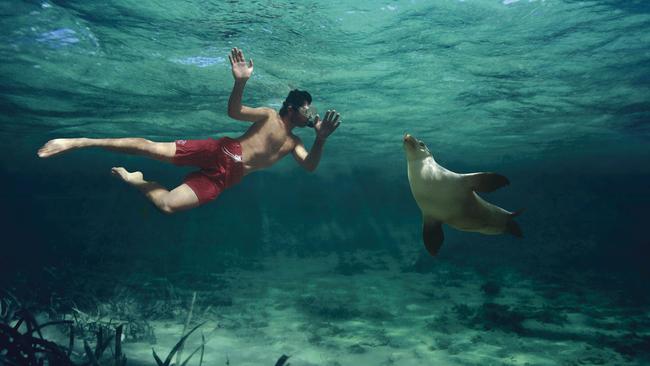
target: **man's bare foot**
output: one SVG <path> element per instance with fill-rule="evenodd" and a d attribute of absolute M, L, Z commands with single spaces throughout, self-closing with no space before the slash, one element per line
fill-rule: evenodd
<path fill-rule="evenodd" d="M 54 139 L 49 141 L 38 150 L 38 156 L 42 158 L 46 158 L 65 152 L 65 151 L 83 146 L 84 139 L 80 138 L 62 138 L 58 139 Z"/>
<path fill-rule="evenodd" d="M 132 172 L 128 172 L 125 168 L 121 167 L 113 167 L 111 171 L 113 175 L 114 175 L 120 178 L 124 181 L 131 185 L 136 186 L 140 185 L 145 183 L 142 172 L 138 171 Z"/>

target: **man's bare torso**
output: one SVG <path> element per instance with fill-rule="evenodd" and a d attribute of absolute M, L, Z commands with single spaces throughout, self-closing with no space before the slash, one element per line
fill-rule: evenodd
<path fill-rule="evenodd" d="M 256 170 L 262 169 L 270 166 L 285 156 L 293 151 L 296 145 L 296 138 L 287 127 L 276 111 L 269 109 L 269 113 L 268 117 L 256 122 L 241 136 L 236 139 L 240 142 L 242 149 L 242 162 L 244 166 L 244 176 Z"/>

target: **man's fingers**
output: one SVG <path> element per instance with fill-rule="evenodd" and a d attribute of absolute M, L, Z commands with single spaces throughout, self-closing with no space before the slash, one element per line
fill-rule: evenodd
<path fill-rule="evenodd" d="M 231 50 L 231 54 L 229 55 L 229 59 L 231 63 L 232 66 L 236 63 L 246 63 L 246 61 L 243 53 L 240 49 L 236 48 L 232 48 Z M 248 65 L 249 69 L 253 67 L 253 61 L 254 60 L 250 59 Z"/>
<path fill-rule="evenodd" d="M 338 122 L 340 118 L 340 114 L 338 113 L 336 113 L 332 122 L 335 123 L 337 123 Z"/>
<path fill-rule="evenodd" d="M 334 122 L 336 117 L 339 114 L 335 111 L 337 110 L 331 110 L 330 117 L 329 115 L 329 120 L 328 122 L 332 123 Z"/>
<path fill-rule="evenodd" d="M 330 117 L 332 113 L 332 111 L 331 110 L 327 110 L 324 117 L 324 121 L 328 122 L 331 117 Z"/>

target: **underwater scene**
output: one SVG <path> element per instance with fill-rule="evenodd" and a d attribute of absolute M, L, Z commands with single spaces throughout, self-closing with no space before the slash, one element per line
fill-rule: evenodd
<path fill-rule="evenodd" d="M 0 0 L 0 142 L 1 222 L 0 257 L 0 365 L 324 365 L 649 365 L 650 357 L 650 2 L 639 0 L 249 0 L 112 0 L 106 1 Z"/>

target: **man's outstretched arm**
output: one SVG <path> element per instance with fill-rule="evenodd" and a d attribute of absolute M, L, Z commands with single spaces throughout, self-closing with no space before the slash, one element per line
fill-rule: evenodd
<path fill-rule="evenodd" d="M 308 152 L 300 139 L 299 139 L 293 151 L 293 155 L 297 162 L 305 169 L 312 172 L 316 169 L 320 161 L 325 142 L 328 137 L 340 124 L 340 114 L 336 113 L 336 111 L 329 111 L 328 109 L 322 122 L 319 117 L 316 117 L 316 121 L 314 127 L 316 131 L 316 137 L 311 149 L 312 150 Z"/>
<path fill-rule="evenodd" d="M 255 122 L 265 118 L 273 111 L 268 108 L 252 108 L 242 105 L 242 101 L 243 91 L 246 83 L 252 74 L 253 70 L 253 62 L 252 58 L 247 65 L 242 51 L 236 48 L 233 48 L 230 55 L 228 56 L 231 64 L 233 76 L 235 81 L 228 103 L 228 114 L 231 118 L 239 120 Z"/>
<path fill-rule="evenodd" d="M 297 144 L 293 151 L 294 157 L 299 164 L 305 169 L 310 172 L 313 172 L 317 167 L 320 161 L 325 141 L 324 139 L 320 139 L 317 137 L 312 146 L 311 151 L 307 151 L 303 143 L 299 138 Z"/>

